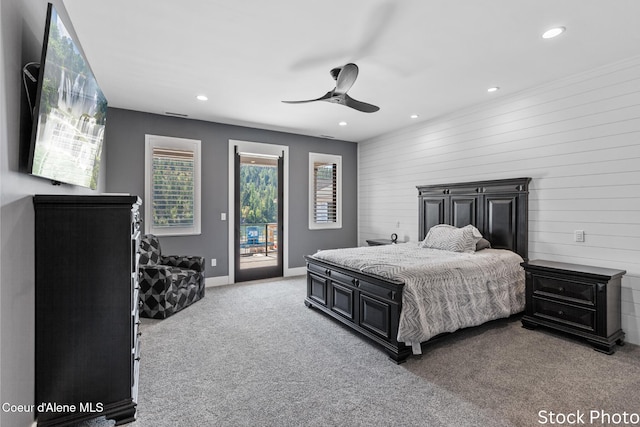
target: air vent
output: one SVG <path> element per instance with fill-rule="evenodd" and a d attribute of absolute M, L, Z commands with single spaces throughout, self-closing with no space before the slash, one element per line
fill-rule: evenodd
<path fill-rule="evenodd" d="M 165 112 L 166 115 L 178 117 L 189 117 L 187 116 L 189 115 L 185 114 L 170 112 Z"/>
<path fill-rule="evenodd" d="M 335 137 L 334 136 L 321 134 L 320 136 L 319 134 L 320 137 L 330 139 L 335 139 Z"/>

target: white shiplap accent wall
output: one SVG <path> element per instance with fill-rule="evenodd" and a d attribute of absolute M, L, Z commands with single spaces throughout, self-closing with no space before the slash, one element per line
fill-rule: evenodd
<path fill-rule="evenodd" d="M 626 60 L 541 86 L 362 142 L 358 144 L 359 211 L 359 243 L 363 245 L 366 239 L 386 237 L 395 231 L 402 239 L 415 241 L 418 237 L 416 185 L 521 177 L 532 177 L 529 200 L 529 259 L 546 259 L 627 270 L 622 283 L 622 323 L 629 342 L 640 345 L 640 56 Z M 574 230 L 585 230 L 585 243 L 574 242 Z"/>

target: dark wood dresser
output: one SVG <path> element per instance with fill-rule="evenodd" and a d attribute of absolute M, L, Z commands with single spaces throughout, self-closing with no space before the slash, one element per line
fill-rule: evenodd
<path fill-rule="evenodd" d="M 140 200 L 137 196 L 100 196 L 36 195 L 34 199 L 35 215 L 35 339 L 35 401 L 38 426 L 67 426 L 100 416 L 116 420 L 118 425 L 135 420 L 138 383 L 139 348 L 138 317 L 138 251 L 141 221 L 139 212 Z"/>
<path fill-rule="evenodd" d="M 532 329 L 540 325 L 558 330 L 584 338 L 597 350 L 609 354 L 613 354 L 615 344 L 624 345 L 624 333 L 621 328 L 621 278 L 627 271 L 541 260 L 534 260 L 522 263 L 526 273 L 526 307 L 522 322 L 524 327 Z"/>

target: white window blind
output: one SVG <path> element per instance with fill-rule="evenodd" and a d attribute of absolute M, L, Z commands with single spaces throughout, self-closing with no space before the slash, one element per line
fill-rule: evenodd
<path fill-rule="evenodd" d="M 337 218 L 337 165 L 334 163 L 314 162 L 313 170 L 314 174 L 314 217 L 316 223 L 324 223 L 335 222 Z"/>
<path fill-rule="evenodd" d="M 194 155 L 193 151 L 187 151 L 159 148 L 153 148 L 153 227 L 193 226 L 194 220 Z"/>
<path fill-rule="evenodd" d="M 310 199 L 309 214 L 310 212 L 309 225 L 309 229 L 334 228 L 341 228 L 341 156 L 314 153 L 310 153 L 310 160 L 309 164 L 310 172 Z"/>
<path fill-rule="evenodd" d="M 200 141 L 147 135 L 147 181 L 145 199 L 145 223 L 147 232 L 159 235 L 169 235 L 200 234 Z"/>

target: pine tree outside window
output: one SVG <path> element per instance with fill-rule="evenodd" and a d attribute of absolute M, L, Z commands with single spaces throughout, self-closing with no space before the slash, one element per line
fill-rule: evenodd
<path fill-rule="evenodd" d="M 200 141 L 151 135 L 146 135 L 145 162 L 145 232 L 157 235 L 189 235 L 200 234 Z"/>
<path fill-rule="evenodd" d="M 309 229 L 325 229 L 342 228 L 342 202 L 341 195 L 342 191 L 341 172 L 341 156 L 316 153 L 309 153 Z"/>

